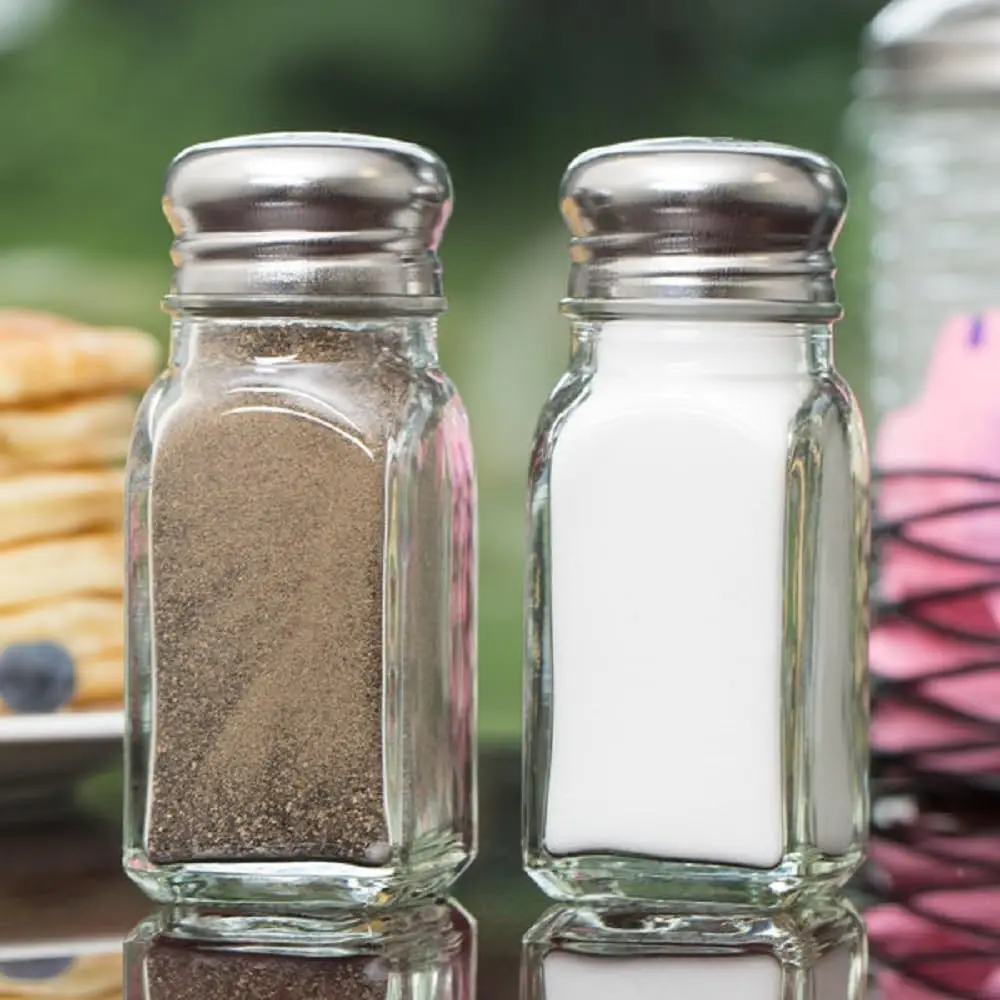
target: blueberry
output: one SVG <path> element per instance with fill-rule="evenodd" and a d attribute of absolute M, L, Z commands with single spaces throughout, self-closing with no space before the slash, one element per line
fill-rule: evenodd
<path fill-rule="evenodd" d="M 51 642 L 36 642 L 10 645 L 0 652 L 0 698 L 16 713 L 35 713 L 54 712 L 66 704 L 73 696 L 76 684 L 74 660 L 62 645 Z"/>
<path fill-rule="evenodd" d="M 18 960 L 0 963 L 0 973 L 8 979 L 24 981 L 52 979 L 64 973 L 73 964 L 73 957 L 51 957 L 47 958 Z"/>

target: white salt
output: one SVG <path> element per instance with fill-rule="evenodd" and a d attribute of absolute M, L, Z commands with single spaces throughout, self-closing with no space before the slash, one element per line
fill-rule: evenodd
<path fill-rule="evenodd" d="M 792 419 L 811 391 L 804 332 L 786 324 L 690 324 L 618 320 L 604 325 L 590 395 L 567 419 L 554 450 L 550 482 L 553 688 L 552 744 L 544 840 L 552 855 L 615 853 L 770 868 L 780 862 L 785 844 L 781 742 L 782 620 L 786 463 Z"/>

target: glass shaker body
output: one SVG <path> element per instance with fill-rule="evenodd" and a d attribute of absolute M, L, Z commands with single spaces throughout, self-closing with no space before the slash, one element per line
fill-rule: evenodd
<path fill-rule="evenodd" d="M 866 825 L 866 686 L 860 621 L 864 596 L 865 448 L 854 398 L 830 367 L 830 329 L 734 322 L 706 324 L 632 319 L 575 325 L 573 363 L 544 411 L 532 461 L 526 784 L 526 863 L 529 873 L 556 898 L 634 896 L 767 903 L 807 886 L 844 881 L 860 862 Z"/>
<path fill-rule="evenodd" d="M 278 909 L 392 904 L 440 893 L 468 864 L 475 850 L 475 486 L 467 418 L 461 400 L 438 364 L 433 316 L 391 314 L 406 303 L 373 296 L 338 315 L 338 303 L 247 301 L 241 310 L 180 295 L 176 298 L 170 367 L 146 395 L 136 425 L 127 472 L 128 727 L 125 868 L 157 901 Z"/>
<path fill-rule="evenodd" d="M 527 587 L 524 857 L 525 870 L 553 898 L 569 900 L 655 899 L 687 904 L 776 905 L 808 889 L 844 883 L 862 859 L 867 823 L 866 569 L 868 468 L 862 422 L 854 398 L 832 365 L 832 323 L 763 318 L 783 312 L 734 303 L 698 318 L 694 307 L 637 297 L 630 301 L 569 301 L 574 334 L 571 365 L 543 410 L 531 463 L 529 491 L 530 542 Z M 623 160 L 635 155 L 642 196 L 658 199 L 674 180 L 677 159 L 686 178 L 718 164 L 718 147 L 665 140 L 653 151 L 639 143 L 598 152 L 593 189 L 612 191 Z M 756 177 L 764 170 L 756 147 L 721 144 L 722 163 Z M 646 273 L 677 262 L 651 257 L 641 261 Z M 682 211 L 698 214 L 702 207 L 683 196 Z"/>

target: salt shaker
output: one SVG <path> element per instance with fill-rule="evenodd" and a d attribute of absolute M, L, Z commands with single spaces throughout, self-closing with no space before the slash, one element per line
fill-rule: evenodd
<path fill-rule="evenodd" d="M 265 909 L 384 905 L 440 893 L 469 863 L 475 844 L 475 487 L 468 425 L 462 402 L 437 362 L 436 319 L 444 306 L 437 246 L 451 207 L 450 179 L 442 162 L 423 148 L 392 140 L 344 134 L 275 134 L 232 139 L 186 149 L 170 167 L 163 204 L 175 234 L 171 364 L 146 395 L 136 424 L 127 473 L 128 728 L 125 869 L 156 900 Z"/>
<path fill-rule="evenodd" d="M 832 327 L 838 315 L 831 248 L 845 212 L 845 186 L 835 166 L 818 155 L 780 146 L 727 140 L 657 139 L 592 150 L 573 161 L 562 182 L 561 209 L 572 234 L 569 296 L 562 304 L 572 323 L 572 361 L 542 413 L 531 464 L 526 660 L 524 858 L 527 872 L 557 899 L 642 898 L 768 907 L 813 887 L 843 883 L 861 862 L 867 820 L 865 627 L 868 471 L 862 423 L 855 401 L 833 366 Z"/>

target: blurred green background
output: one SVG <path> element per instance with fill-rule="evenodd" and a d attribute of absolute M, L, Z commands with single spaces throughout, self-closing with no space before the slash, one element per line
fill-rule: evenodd
<path fill-rule="evenodd" d="M 538 409 L 567 357 L 567 331 L 556 311 L 566 274 L 565 234 L 556 210 L 556 189 L 563 166 L 584 147 L 648 135 L 703 134 L 775 139 L 811 147 L 836 158 L 860 192 L 860 148 L 851 142 L 844 125 L 861 32 L 878 5 L 868 0 L 0 0 L 0 303 L 54 308 L 90 321 L 140 325 L 164 335 L 167 324 L 158 303 L 169 282 L 169 233 L 158 205 L 164 169 L 175 152 L 195 142 L 248 131 L 303 129 L 368 131 L 428 144 L 449 162 L 457 190 L 456 211 L 442 247 L 450 309 L 442 323 L 441 354 L 472 412 L 481 485 L 481 728 L 487 742 L 513 742 L 519 733 L 523 492 L 529 443 Z M 863 387 L 864 199 L 857 195 L 839 256 L 848 318 L 841 328 L 839 355 L 847 378 Z"/>

